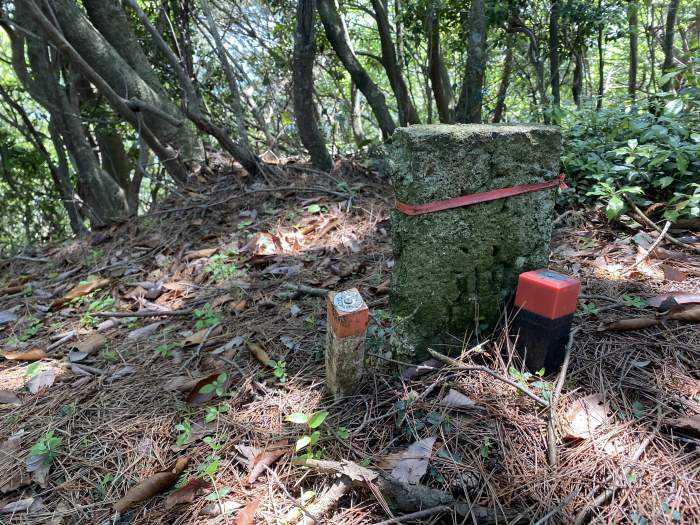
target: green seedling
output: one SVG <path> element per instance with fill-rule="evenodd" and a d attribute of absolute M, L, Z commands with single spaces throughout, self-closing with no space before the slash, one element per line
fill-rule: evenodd
<path fill-rule="evenodd" d="M 221 373 L 214 381 L 203 386 L 199 389 L 199 393 L 204 394 L 215 393 L 216 396 L 221 397 L 225 395 L 225 390 L 227 377 L 227 373 Z"/>
<path fill-rule="evenodd" d="M 307 433 L 300 437 L 296 442 L 295 449 L 297 452 L 307 447 L 313 447 L 319 440 L 321 436 L 321 432 L 317 428 L 324 422 L 328 415 L 328 411 L 319 411 L 309 415 L 299 412 L 293 413 L 285 417 L 285 421 L 297 424 L 306 425 Z"/>
<path fill-rule="evenodd" d="M 205 271 L 211 275 L 214 281 L 218 282 L 234 278 L 240 274 L 241 272 L 234 263 L 228 262 L 230 255 L 225 253 L 215 255 L 210 258 L 210 263 L 205 267 Z"/>
<path fill-rule="evenodd" d="M 23 373 L 23 376 L 28 378 L 30 379 L 34 377 L 40 372 L 41 368 L 41 363 L 39 362 L 36 362 L 29 364 L 26 369 Z"/>
<path fill-rule="evenodd" d="M 271 360 L 267 362 L 267 365 L 273 368 L 273 373 L 280 383 L 283 384 L 286 382 L 286 363 L 283 361 L 279 361 Z"/>
<path fill-rule="evenodd" d="M 206 413 L 204 418 L 206 423 L 209 423 L 217 420 L 220 415 L 229 411 L 231 407 L 227 404 L 223 404 L 217 407 L 207 407 Z"/>
<path fill-rule="evenodd" d="M 647 303 L 644 299 L 637 296 L 625 295 L 622 298 L 624 305 L 630 307 L 640 309 L 646 308 Z"/>
<path fill-rule="evenodd" d="M 109 486 L 114 479 L 114 475 L 111 473 L 107 473 L 99 480 L 95 487 L 96 499 L 98 501 L 102 501 L 106 498 Z"/>
<path fill-rule="evenodd" d="M 26 461 L 28 471 L 33 471 L 49 467 L 57 456 L 57 447 L 62 443 L 62 438 L 54 436 L 53 431 L 49 431 L 32 446 L 29 452 L 29 455 Z"/>
<path fill-rule="evenodd" d="M 196 320 L 194 328 L 197 330 L 201 330 L 215 326 L 221 323 L 221 319 L 217 312 L 212 307 L 208 302 L 200 308 L 194 310 L 193 314 Z"/>
<path fill-rule="evenodd" d="M 574 315 L 578 318 L 586 317 L 590 315 L 595 315 L 598 313 L 598 309 L 595 304 L 591 303 L 581 303 L 581 304 Z"/>
<path fill-rule="evenodd" d="M 164 343 L 155 348 L 160 357 L 165 358 L 169 358 L 173 356 L 173 350 L 179 346 L 177 343 Z"/>
<path fill-rule="evenodd" d="M 181 446 L 185 445 L 190 439 L 192 435 L 192 427 L 189 421 L 185 421 L 176 425 L 175 426 L 175 430 L 179 432 L 179 434 L 176 440 L 176 445 Z"/>

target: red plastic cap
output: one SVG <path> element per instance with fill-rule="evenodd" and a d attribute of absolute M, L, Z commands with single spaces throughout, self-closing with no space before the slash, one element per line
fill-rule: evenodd
<path fill-rule="evenodd" d="M 578 297 L 580 290 L 580 282 L 575 279 L 566 276 L 546 269 L 541 269 L 520 274 L 515 300 L 515 305 L 525 310 L 550 319 L 556 319 L 571 314 L 576 310 Z"/>

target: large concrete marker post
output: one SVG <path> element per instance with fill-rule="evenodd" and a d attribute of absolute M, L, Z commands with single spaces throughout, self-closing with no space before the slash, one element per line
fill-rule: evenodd
<path fill-rule="evenodd" d="M 413 215 L 393 210 L 392 223 L 395 263 L 392 277 L 390 303 L 395 322 L 393 349 L 414 359 L 422 358 L 428 345 L 440 351 L 440 344 L 459 345 L 464 336 L 478 329 L 494 329 L 504 306 L 514 291 L 519 273 L 547 266 L 560 151 L 559 128 L 546 126 L 494 125 L 420 125 L 397 129 L 392 138 L 387 165 L 398 202 L 407 205 L 423 205 L 457 197 L 518 186 L 554 181 L 546 189 L 450 209 Z"/>

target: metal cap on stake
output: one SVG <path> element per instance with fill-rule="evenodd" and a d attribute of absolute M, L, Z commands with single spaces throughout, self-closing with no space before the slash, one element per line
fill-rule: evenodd
<path fill-rule="evenodd" d="M 338 293 L 330 291 L 327 301 L 327 332 L 325 358 L 326 370 L 326 385 L 328 389 L 334 396 L 338 397 L 352 393 L 362 378 L 364 367 L 365 341 L 369 315 L 368 308 L 357 289 L 353 288 Z"/>

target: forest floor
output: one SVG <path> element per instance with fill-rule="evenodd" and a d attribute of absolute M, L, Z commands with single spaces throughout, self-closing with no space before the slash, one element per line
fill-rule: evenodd
<path fill-rule="evenodd" d="M 428 486 L 475 506 L 463 516 L 431 508 L 421 523 L 481 523 L 489 513 L 500 522 L 575 523 L 631 523 L 700 523 L 700 324 L 659 317 L 664 297 L 676 293 L 676 311 L 700 300 L 700 263 L 679 250 L 656 248 L 649 257 L 633 243 L 634 230 L 611 230 L 594 211 L 570 213 L 560 219 L 554 236 L 550 267 L 582 280 L 583 290 L 570 359 L 559 398 L 554 391 L 557 378 L 523 375 L 503 328 L 477 346 L 464 345 L 461 363 L 487 366 L 497 377 L 519 384 L 520 390 L 487 374 L 437 362 L 419 371 L 388 359 L 388 282 L 392 268 L 389 186 L 350 160 L 329 176 L 291 163 L 280 180 L 256 183 L 222 160 L 213 172 L 201 176 L 199 189 L 173 196 L 143 217 L 0 264 L 0 335 L 5 358 L 0 367 L 0 455 L 0 523 L 100 524 L 113 522 L 114 506 L 131 488 L 159 472 L 145 502 L 133 504 L 121 514 L 122 523 L 291 523 L 308 515 L 287 516 L 301 500 L 309 515 L 323 514 L 317 503 L 330 501 L 329 486 L 343 497 L 330 504 L 323 522 L 355 524 L 389 521 L 388 498 L 397 517 L 430 505 L 416 501 L 397 501 L 364 477 L 345 487 L 348 478 L 294 462 L 294 457 L 310 449 L 320 460 L 349 461 L 342 465 Z M 371 309 L 366 378 L 356 395 L 335 403 L 324 392 L 325 291 L 358 287 Z M 318 442 L 295 454 L 294 441 L 314 430 L 285 420 L 292 413 L 322 416 Z M 601 322 L 643 317 L 647 327 L 629 331 L 601 330 Z M 523 393 L 523 389 L 546 401 L 558 397 L 552 412 Z M 174 473 L 167 471 L 182 456 L 190 459 Z M 146 310 L 164 314 L 137 318 L 132 313 Z M 547 437 L 549 421 L 556 427 L 556 440 Z M 548 460 L 548 446 L 556 452 L 556 466 Z"/>

